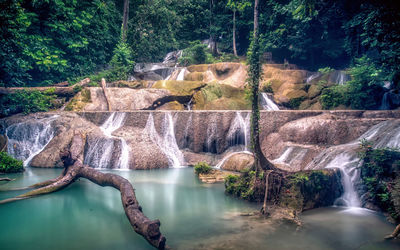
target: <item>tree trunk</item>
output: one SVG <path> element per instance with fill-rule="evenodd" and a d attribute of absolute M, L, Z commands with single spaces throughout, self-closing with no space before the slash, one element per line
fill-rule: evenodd
<path fill-rule="evenodd" d="M 100 172 L 83 164 L 81 160 L 84 146 L 84 141 L 82 135 L 75 133 L 69 150 L 60 154 L 61 158 L 64 164 L 65 170 L 58 178 L 34 185 L 34 187 L 40 187 L 31 191 L 13 198 L 7 199 L 0 201 L 0 204 L 2 204 L 34 197 L 40 195 L 51 193 L 63 189 L 75 181 L 79 178 L 85 178 L 101 186 L 110 186 L 119 190 L 121 194 L 121 200 L 125 213 L 133 228 L 137 233 L 141 235 L 153 246 L 159 249 L 165 249 L 166 238 L 160 232 L 160 220 L 150 220 L 143 214 L 142 209 L 137 200 L 135 194 L 134 189 L 129 181 L 120 176 L 113 174 Z"/>
<path fill-rule="evenodd" d="M 107 95 L 106 88 L 106 81 L 103 77 L 101 80 L 101 86 L 104 94 L 104 98 L 105 97 L 108 109 L 108 111 L 112 111 L 112 109 L 111 104 Z"/>
<path fill-rule="evenodd" d="M 122 37 L 121 35 L 122 42 L 126 42 L 127 31 L 128 29 L 129 11 L 129 0 L 124 0 L 123 18 L 122 29 Z"/>
<path fill-rule="evenodd" d="M 398 225 L 397 226 L 392 233 L 392 234 L 389 235 L 384 238 L 388 240 L 393 239 L 399 236 L 400 232 L 400 224 Z"/>
<path fill-rule="evenodd" d="M 75 95 L 76 91 L 74 90 L 75 86 L 78 86 L 83 87 L 87 86 L 90 81 L 90 79 L 89 78 L 85 78 L 85 79 L 78 83 L 72 86 L 66 87 L 55 87 L 51 86 L 47 87 L 12 87 L 10 88 L 0 87 L 0 95 L 12 94 L 21 91 L 25 90 L 26 91 L 38 91 L 42 92 L 52 90 L 51 94 L 54 94 L 61 97 L 71 97 Z"/>
<path fill-rule="evenodd" d="M 259 52 L 258 29 L 258 15 L 259 1 L 255 0 L 254 9 L 254 28 L 252 50 L 250 61 L 250 65 L 249 69 L 250 73 L 250 81 L 252 97 L 252 104 L 251 127 L 251 139 L 255 161 L 256 176 L 258 176 L 261 169 L 272 170 L 276 170 L 273 164 L 268 161 L 262 152 L 260 144 L 259 133 L 259 120 L 260 116 L 258 94 L 259 96 L 259 82 L 261 75 L 261 69 Z"/>
<path fill-rule="evenodd" d="M 237 56 L 236 41 L 236 10 L 234 10 L 233 13 L 233 51 L 235 56 Z"/>

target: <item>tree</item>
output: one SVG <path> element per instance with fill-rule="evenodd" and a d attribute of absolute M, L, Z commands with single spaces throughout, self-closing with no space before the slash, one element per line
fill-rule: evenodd
<path fill-rule="evenodd" d="M 123 42 L 126 42 L 126 37 L 128 29 L 129 11 L 129 0 L 124 0 L 123 18 L 122 29 L 122 33 L 121 38 Z"/>
<path fill-rule="evenodd" d="M 253 40 L 248 55 L 249 71 L 248 69 L 249 79 L 249 84 L 251 88 L 251 100 L 252 104 L 251 125 L 251 142 L 254 155 L 255 159 L 255 163 L 256 175 L 257 176 L 261 169 L 275 170 L 274 165 L 268 161 L 262 152 L 260 144 L 259 135 L 259 121 L 260 117 L 259 106 L 259 84 L 261 76 L 260 51 L 258 37 L 258 25 L 259 5 L 259 1 L 255 0 L 254 5 L 254 21 Z"/>
<path fill-rule="evenodd" d="M 243 12 L 245 8 L 246 8 L 252 5 L 251 4 L 249 1 L 243 0 L 228 0 L 227 7 L 232 10 L 233 14 L 233 18 L 232 23 L 233 21 L 232 40 L 232 44 L 234 55 L 237 56 L 236 41 L 236 12 Z"/>

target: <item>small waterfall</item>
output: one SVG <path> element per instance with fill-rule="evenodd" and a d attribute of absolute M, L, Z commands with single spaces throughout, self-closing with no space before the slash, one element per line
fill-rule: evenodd
<path fill-rule="evenodd" d="M 187 120 L 184 132 L 184 143 L 183 148 L 188 148 L 190 146 L 189 143 L 189 129 L 193 128 L 192 127 L 193 114 L 191 111 L 188 119 L 189 120 Z"/>
<path fill-rule="evenodd" d="M 356 140 L 346 144 L 331 147 L 324 150 L 307 165 L 305 169 L 339 168 L 342 174 L 342 181 L 344 189 L 344 194 L 338 200 L 338 205 L 345 205 L 351 207 L 359 207 L 361 203 L 355 187 L 360 181 L 359 171 L 358 169 L 360 161 L 356 152 L 359 145 L 360 140 L 365 139 L 372 142 L 374 148 L 393 147 L 400 147 L 400 120 L 389 120 L 380 123 L 372 127 L 365 133 Z"/>
<path fill-rule="evenodd" d="M 179 72 L 179 73 L 176 79 L 178 81 L 183 81 L 184 79 L 185 74 L 186 72 L 186 68 L 182 68 Z"/>
<path fill-rule="evenodd" d="M 250 113 L 247 114 L 245 119 L 243 119 L 241 112 L 236 112 L 236 116 L 235 117 L 231 123 L 230 128 L 227 135 L 229 146 L 245 145 L 245 150 L 248 150 L 249 141 L 250 137 Z"/>
<path fill-rule="evenodd" d="M 292 146 L 288 146 L 283 152 L 277 159 L 272 160 L 273 163 L 284 165 L 288 167 L 292 165 L 301 165 L 302 162 L 308 151 L 308 149 L 306 148 Z"/>
<path fill-rule="evenodd" d="M 60 116 L 54 114 L 53 116 L 32 121 L 23 122 L 11 125 L 7 128 L 5 133 L 8 139 L 9 143 L 8 150 L 8 154 L 12 155 L 15 158 L 23 161 L 23 166 L 28 166 L 33 157 L 40 153 L 47 145 L 51 141 L 54 136 L 54 130 L 52 126 L 53 122 Z"/>
<path fill-rule="evenodd" d="M 388 96 L 389 94 L 389 92 L 385 92 L 387 93 L 384 93 L 382 100 L 381 105 L 379 109 L 382 110 L 390 110 L 390 105 Z"/>
<path fill-rule="evenodd" d="M 125 139 L 123 138 L 121 138 L 121 153 L 118 165 L 120 169 L 129 169 L 129 146 L 127 144 Z"/>
<path fill-rule="evenodd" d="M 318 73 L 313 73 L 313 74 L 306 78 L 306 83 L 309 84 L 311 83 L 311 81 L 321 76 L 321 73 L 317 72 Z"/>
<path fill-rule="evenodd" d="M 182 152 L 180 151 L 176 141 L 174 128 L 174 124 L 172 116 L 169 112 L 165 113 L 164 120 L 162 126 L 162 131 L 163 136 L 161 137 L 157 132 L 155 128 L 153 115 L 150 113 L 144 131 L 148 133 L 152 141 L 158 145 L 161 150 L 166 156 L 169 162 L 169 166 L 172 167 L 177 168 L 181 167 L 185 165 L 184 158 Z"/>
<path fill-rule="evenodd" d="M 118 129 L 122 126 L 125 119 L 126 114 L 124 113 L 117 113 L 115 112 L 110 115 L 110 116 L 104 123 L 100 128 L 102 129 L 103 133 L 109 137 L 112 137 L 112 133 Z"/>
<path fill-rule="evenodd" d="M 336 74 L 335 83 L 339 85 L 343 85 L 348 81 L 350 80 L 349 74 L 348 76 L 345 71 L 336 71 Z"/>
<path fill-rule="evenodd" d="M 217 114 L 212 114 L 212 116 L 208 123 L 207 130 L 207 138 L 205 146 L 203 151 L 207 152 L 216 153 L 217 153 L 217 132 L 218 118 Z"/>
<path fill-rule="evenodd" d="M 267 93 L 261 93 L 262 97 L 261 102 L 264 109 L 265 110 L 271 110 L 273 111 L 280 110 L 278 106 L 270 99 Z"/>
<path fill-rule="evenodd" d="M 106 137 L 107 138 L 100 138 L 92 139 L 88 138 L 87 143 L 87 148 L 84 159 L 84 164 L 97 168 L 116 168 L 113 166 L 117 165 L 117 167 L 121 169 L 129 169 L 129 147 L 126 142 L 124 138 L 121 138 L 113 136 L 112 133 L 122 127 L 124 123 L 125 119 L 126 113 L 119 113 L 113 112 L 109 117 L 103 124 L 100 128 Z M 113 161 L 113 154 L 115 146 L 115 139 L 118 139 L 120 143 L 120 150 L 119 159 L 117 164 Z"/>

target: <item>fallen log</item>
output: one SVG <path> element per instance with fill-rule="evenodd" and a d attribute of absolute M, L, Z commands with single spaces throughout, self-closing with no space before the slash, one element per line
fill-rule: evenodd
<path fill-rule="evenodd" d="M 76 87 L 79 86 L 79 87 L 83 87 L 87 86 L 90 81 L 90 79 L 89 78 L 85 78 L 85 79 L 76 84 L 72 86 L 66 87 L 51 86 L 43 87 L 12 87 L 8 88 L 4 87 L 0 87 L 0 95 L 4 95 L 11 94 L 21 91 L 38 91 L 43 92 L 52 90 L 52 94 L 54 94 L 61 97 L 71 97 L 75 95 L 76 93 Z"/>
<path fill-rule="evenodd" d="M 399 236 L 400 232 L 400 224 L 398 225 L 397 226 L 392 233 L 392 234 L 385 236 L 386 241 L 387 240 L 390 240 L 395 238 Z"/>
<path fill-rule="evenodd" d="M 33 185 L 38 188 L 16 197 L 0 201 L 0 204 L 2 204 L 34 197 L 41 195 L 51 193 L 63 189 L 80 178 L 85 178 L 101 186 L 110 186 L 120 190 L 122 204 L 126 215 L 135 232 L 141 235 L 153 246 L 159 249 L 165 249 L 166 238 L 160 232 L 160 220 L 151 220 L 144 215 L 135 195 L 134 189 L 129 181 L 118 175 L 100 172 L 82 163 L 81 158 L 82 150 L 84 146 L 84 141 L 81 135 L 75 133 L 71 143 L 70 149 L 60 154 L 62 160 L 64 164 L 65 170 L 58 178 Z"/>
<path fill-rule="evenodd" d="M 12 181 L 15 179 L 11 179 L 7 177 L 3 178 L 0 178 L 0 181 Z"/>

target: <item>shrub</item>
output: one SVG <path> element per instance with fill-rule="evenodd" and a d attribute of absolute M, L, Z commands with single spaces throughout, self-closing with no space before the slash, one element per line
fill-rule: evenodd
<path fill-rule="evenodd" d="M 254 201 L 258 198 L 255 197 L 254 186 L 255 171 L 252 171 L 247 169 L 242 171 L 241 172 L 241 176 L 228 175 L 225 179 L 225 192 L 227 193 L 246 200 Z"/>
<path fill-rule="evenodd" d="M 5 152 L 0 152 L 0 172 L 3 173 L 12 173 L 21 172 L 24 170 L 23 166 L 23 162 L 20 160 L 15 159 L 9 155 Z"/>
<path fill-rule="evenodd" d="M 1 115 L 7 116 L 13 114 L 22 112 L 26 114 L 36 112 L 45 112 L 52 108 L 56 97 L 53 93 L 54 93 L 54 89 L 50 88 L 50 89 L 44 92 L 36 91 L 32 91 L 22 90 L 15 93 L 10 94 L 3 96 L 0 100 L 0 105 L 2 108 L 0 111 Z"/>
<path fill-rule="evenodd" d="M 324 67 L 326 68 L 322 68 L 318 69 L 318 72 L 324 74 L 328 74 L 334 71 L 335 70 L 329 67 Z"/>
<path fill-rule="evenodd" d="M 182 56 L 179 60 L 179 64 L 183 66 L 188 66 L 194 64 L 199 64 L 210 63 L 214 61 L 214 60 L 211 54 L 208 50 L 206 44 L 203 44 L 199 41 L 193 41 L 195 42 L 191 42 L 189 47 L 183 50 L 183 52 Z"/>
<path fill-rule="evenodd" d="M 199 175 L 200 174 L 206 174 L 210 173 L 212 169 L 207 163 L 203 162 L 201 162 L 197 163 L 194 167 L 195 173 Z"/>
<path fill-rule="evenodd" d="M 366 186 L 368 192 L 367 194 L 370 200 L 377 205 L 384 211 L 388 213 L 394 220 L 399 221 L 400 219 L 400 214 L 395 205 L 395 197 L 398 196 L 395 186 L 399 179 L 400 163 L 400 153 L 398 149 L 388 148 L 384 148 L 374 149 L 369 141 L 362 139 L 361 143 L 359 156 L 362 161 L 361 170 L 361 176 L 363 184 Z"/>

